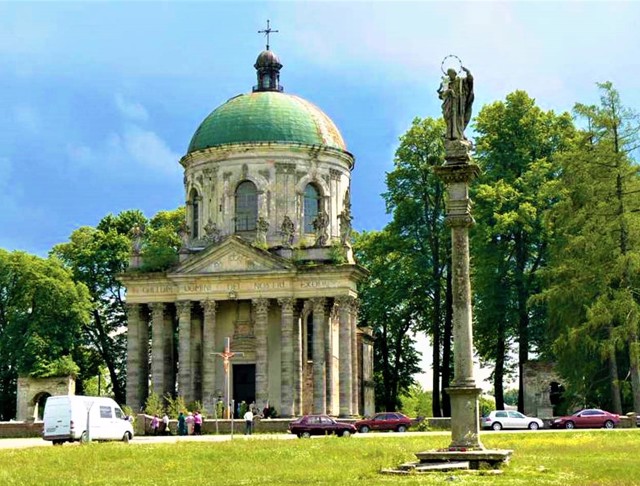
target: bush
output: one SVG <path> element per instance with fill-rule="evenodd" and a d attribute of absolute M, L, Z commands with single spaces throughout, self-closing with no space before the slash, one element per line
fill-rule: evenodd
<path fill-rule="evenodd" d="M 144 410 L 146 414 L 151 416 L 156 415 L 159 417 L 163 416 L 165 412 L 162 399 L 158 394 L 152 392 L 148 397 L 145 403 Z"/>
<path fill-rule="evenodd" d="M 485 395 L 480 395 L 479 400 L 480 416 L 484 416 L 488 414 L 495 409 L 496 406 L 494 397 Z"/>
<path fill-rule="evenodd" d="M 181 396 L 177 396 L 175 399 L 168 394 L 165 394 L 164 398 L 167 404 L 166 408 L 168 416 L 173 419 L 177 419 L 180 412 L 187 412 L 187 407 L 184 398 Z"/>

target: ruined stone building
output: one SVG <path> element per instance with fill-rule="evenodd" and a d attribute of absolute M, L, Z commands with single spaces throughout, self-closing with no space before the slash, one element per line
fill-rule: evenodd
<path fill-rule="evenodd" d="M 210 413 L 216 400 L 254 401 L 261 408 L 268 403 L 283 417 L 314 413 L 350 416 L 373 412 L 372 358 L 373 344 L 370 332 L 357 326 L 358 297 L 357 286 L 365 271 L 355 263 L 348 241 L 351 228 L 350 184 L 354 161 L 333 121 L 317 107 L 302 98 L 284 92 L 279 78 L 282 66 L 277 56 L 267 48 L 256 59 L 257 83 L 251 92 L 233 97 L 217 108 L 199 125 L 180 163 L 183 167 L 187 217 L 179 264 L 164 272 L 141 272 L 139 256 L 134 252 L 131 269 L 122 277 L 128 292 L 127 404 L 139 410 L 150 392 L 183 396 L 186 402 L 201 401 Z M 218 355 L 230 337 L 231 358 L 228 376 Z"/>

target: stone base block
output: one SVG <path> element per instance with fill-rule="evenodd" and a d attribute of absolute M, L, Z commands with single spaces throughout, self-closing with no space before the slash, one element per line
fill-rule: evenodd
<path fill-rule="evenodd" d="M 508 462 L 512 454 L 513 450 L 446 450 L 444 451 L 428 451 L 416 453 L 416 456 L 419 460 L 421 465 L 437 463 L 446 463 L 468 461 L 470 469 L 478 469 L 488 466 L 492 468 L 498 467 Z"/>

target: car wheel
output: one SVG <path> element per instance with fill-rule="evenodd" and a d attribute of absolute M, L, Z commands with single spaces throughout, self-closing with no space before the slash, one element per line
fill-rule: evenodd
<path fill-rule="evenodd" d="M 496 422 L 492 424 L 492 429 L 496 431 L 498 431 L 502 429 L 502 427 L 501 423 L 497 422 Z"/>
<path fill-rule="evenodd" d="M 565 424 L 565 428 L 568 429 L 573 429 L 575 428 L 575 424 L 571 421 L 567 421 Z"/>
<path fill-rule="evenodd" d="M 614 428 L 614 424 L 611 420 L 607 420 L 606 422 L 605 420 L 604 427 L 607 429 L 612 429 Z"/>
<path fill-rule="evenodd" d="M 405 427 L 407 426 L 402 425 L 398 426 L 397 431 L 401 433 L 406 432 L 407 428 Z"/>
<path fill-rule="evenodd" d="M 305 431 L 306 432 L 302 432 L 300 436 L 302 438 L 310 438 L 311 436 L 311 434 L 310 433 Z"/>
<path fill-rule="evenodd" d="M 539 424 L 536 422 L 532 422 L 528 424 L 528 429 L 533 430 L 538 430 L 539 428 Z"/>
<path fill-rule="evenodd" d="M 351 432 L 348 430 L 344 430 L 342 433 L 342 437 L 347 438 L 351 436 Z"/>
<path fill-rule="evenodd" d="M 360 433 L 368 433 L 370 431 L 369 427 L 365 425 L 366 426 L 362 426 L 359 430 Z"/>
<path fill-rule="evenodd" d="M 87 431 L 85 431 L 81 434 L 80 441 L 82 443 L 87 443 L 89 440 L 89 436 Z"/>
<path fill-rule="evenodd" d="M 64 441 L 62 440 L 54 440 L 53 443 L 54 446 L 59 446 L 63 445 Z"/>
<path fill-rule="evenodd" d="M 131 440 L 131 434 L 129 432 L 125 432 L 122 439 L 122 442 L 127 443 Z"/>

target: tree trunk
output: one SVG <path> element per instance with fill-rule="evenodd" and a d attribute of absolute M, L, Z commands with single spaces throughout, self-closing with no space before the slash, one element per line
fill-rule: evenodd
<path fill-rule="evenodd" d="M 451 266 L 450 259 L 447 259 L 446 284 L 445 307 L 445 314 L 443 334 L 442 372 L 442 406 L 443 416 L 447 417 L 451 417 L 451 406 L 449 394 L 445 390 L 449 387 L 451 379 L 451 349 L 452 327 L 452 303 L 453 299 L 452 292 L 452 287 Z"/>
<path fill-rule="evenodd" d="M 526 283 L 525 269 L 527 257 L 526 242 L 526 236 L 518 233 L 515 240 L 516 248 L 516 271 L 515 280 L 517 296 L 518 314 L 518 341 L 519 345 L 518 360 L 518 411 L 524 414 L 524 365 L 528 361 L 529 343 L 529 316 L 527 302 L 529 296 Z"/>
<path fill-rule="evenodd" d="M 612 409 L 612 413 L 621 414 L 622 410 L 620 390 L 619 380 L 617 363 L 615 347 L 613 341 L 611 341 L 610 346 L 608 360 L 610 386 Z M 610 328 L 610 333 L 610 337 L 612 333 L 612 329 Z"/>
<path fill-rule="evenodd" d="M 640 358 L 640 343 L 638 343 L 638 338 L 637 333 L 633 333 L 628 344 L 629 352 L 630 370 L 633 404 L 633 409 L 635 413 L 640 413 Z"/>
<path fill-rule="evenodd" d="M 505 339 L 505 325 L 502 319 L 498 325 L 497 334 L 494 379 L 494 393 L 496 405 L 496 410 L 504 410 L 504 391 L 503 384 L 505 365 L 505 356 L 506 352 Z"/>
<path fill-rule="evenodd" d="M 433 417 L 442 417 L 440 402 L 440 351 L 441 347 L 440 336 L 440 327 L 441 323 L 440 312 L 440 307 L 441 295 L 439 282 L 434 282 L 435 286 L 432 319 L 433 332 L 432 341 L 432 360 L 433 364 L 432 371 L 433 380 L 432 393 L 432 413 Z M 434 272 L 434 274 L 439 272 Z"/>

